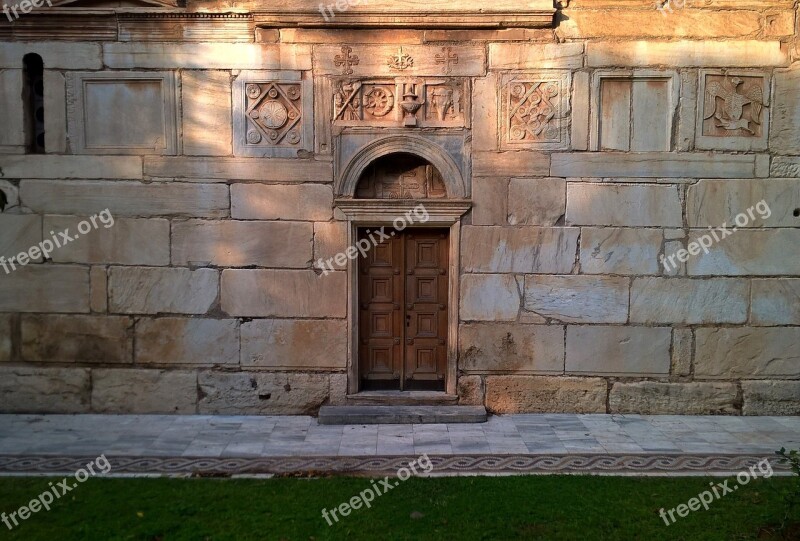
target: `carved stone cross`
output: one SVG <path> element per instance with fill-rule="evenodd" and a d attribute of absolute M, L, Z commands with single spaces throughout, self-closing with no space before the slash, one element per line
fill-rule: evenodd
<path fill-rule="evenodd" d="M 449 75 L 452 70 L 452 64 L 458 64 L 458 55 L 454 53 L 451 53 L 451 47 L 442 47 L 442 54 L 435 54 L 435 60 L 436 64 L 444 64 L 445 68 L 444 70 L 444 74 Z"/>
<path fill-rule="evenodd" d="M 352 75 L 354 72 L 351 66 L 355 66 L 359 64 L 359 58 L 356 54 L 351 56 L 352 48 L 348 46 L 343 46 L 341 50 L 343 54 L 334 56 L 334 65 L 343 69 L 343 75 Z"/>

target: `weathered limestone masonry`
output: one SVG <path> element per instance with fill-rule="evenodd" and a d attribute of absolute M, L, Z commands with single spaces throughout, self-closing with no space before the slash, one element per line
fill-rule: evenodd
<path fill-rule="evenodd" d="M 450 228 L 451 260 L 447 393 L 462 404 L 484 404 L 493 412 L 550 412 L 800 414 L 800 48 L 796 0 L 691 0 L 659 10 L 651 0 L 573 0 L 554 7 L 551 0 L 371 0 L 351 6 L 342 0 L 321 14 L 318 0 L 220 1 L 122 0 L 53 1 L 55 5 L 0 24 L 0 255 L 8 259 L 107 208 L 116 220 L 8 274 L 0 269 L 0 412 L 96 412 L 260 414 L 313 412 L 324 403 L 340 404 L 359 391 L 354 264 L 323 274 L 314 262 L 346 251 L 358 223 L 388 223 L 408 199 L 425 203 L 439 225 Z M 381 184 L 372 200 L 353 197 L 361 174 L 376 160 L 393 153 L 415 154 L 429 164 L 424 192 L 406 184 Z M 670 271 L 660 261 L 764 199 L 771 210 Z M 36 87 L 30 53 L 42 57 L 43 118 L 38 118 L 27 89 Z M 35 152 L 36 125 L 43 133 L 44 152 Z"/>

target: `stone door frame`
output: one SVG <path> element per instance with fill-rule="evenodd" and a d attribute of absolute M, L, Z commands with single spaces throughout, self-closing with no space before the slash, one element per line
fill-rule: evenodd
<path fill-rule="evenodd" d="M 397 218 L 404 219 L 405 214 L 420 204 L 424 205 L 429 215 L 428 222 L 412 224 L 408 227 L 421 228 L 447 227 L 449 231 L 448 301 L 447 362 L 445 381 L 445 392 L 449 395 L 456 395 L 458 348 L 461 217 L 473 206 L 470 200 L 434 199 L 408 201 L 404 200 L 361 200 L 348 198 L 336 200 L 335 206 L 347 216 L 347 246 L 353 246 L 357 240 L 357 229 L 367 227 L 373 228 L 382 226 L 390 228 Z M 357 301 L 358 289 L 358 259 L 348 259 L 346 271 L 348 276 L 348 306 L 347 311 L 348 325 L 348 379 L 347 390 L 349 396 L 359 392 L 358 340 L 359 314 Z"/>

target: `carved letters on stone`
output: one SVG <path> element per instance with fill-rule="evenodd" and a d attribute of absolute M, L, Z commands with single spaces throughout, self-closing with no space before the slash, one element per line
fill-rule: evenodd
<path fill-rule="evenodd" d="M 397 78 L 393 79 L 366 79 L 362 80 L 344 79 L 333 80 L 333 119 L 335 124 L 345 126 L 396 126 L 400 125 L 408 127 L 463 127 L 467 125 L 468 113 L 468 96 L 466 80 L 455 78 L 442 79 L 426 78 Z"/>
<path fill-rule="evenodd" d="M 312 122 L 310 110 L 312 101 L 310 84 L 302 79 L 300 73 L 286 72 L 278 73 L 243 71 L 235 83 L 234 123 L 235 151 L 236 155 L 274 157 L 284 157 L 296 156 L 298 150 L 308 149 L 312 142 L 311 131 Z"/>
<path fill-rule="evenodd" d="M 769 97 L 770 85 L 769 76 L 762 72 L 746 70 L 739 71 L 727 70 L 701 70 L 698 98 L 698 109 L 696 147 L 704 149 L 746 150 L 766 150 L 769 115 L 768 109 L 770 102 Z"/>
<path fill-rule="evenodd" d="M 530 73 L 518 75 L 507 74 L 503 79 L 501 91 L 502 147 L 507 148 L 563 149 L 568 147 L 570 74 L 566 73 L 560 74 L 541 74 Z"/>

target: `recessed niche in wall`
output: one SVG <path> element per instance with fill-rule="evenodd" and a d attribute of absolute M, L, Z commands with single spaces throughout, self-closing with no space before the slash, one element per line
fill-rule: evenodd
<path fill-rule="evenodd" d="M 176 84 L 174 74 L 169 72 L 79 72 L 69 74 L 68 85 L 69 125 L 70 138 L 76 153 L 101 154 L 175 154 L 177 150 Z"/>
<path fill-rule="evenodd" d="M 648 151 L 670 151 L 672 146 L 672 134 L 674 113 L 678 103 L 679 79 L 674 72 L 636 70 L 603 72 L 594 75 L 592 101 L 592 127 L 590 145 L 591 150 Z"/>

